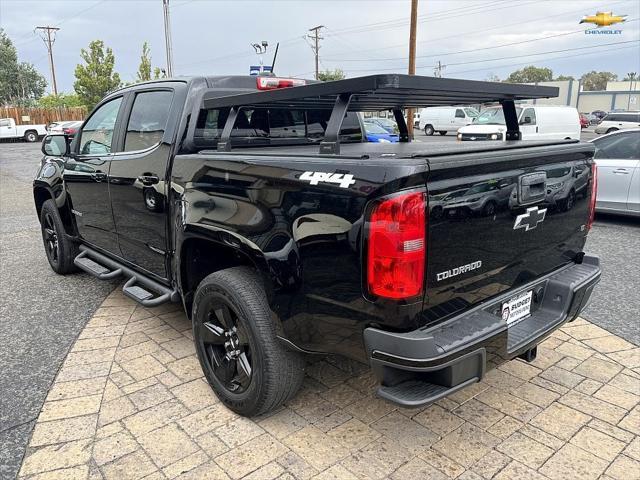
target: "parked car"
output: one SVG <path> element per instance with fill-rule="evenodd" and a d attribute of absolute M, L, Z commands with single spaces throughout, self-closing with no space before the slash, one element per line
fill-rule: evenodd
<path fill-rule="evenodd" d="M 522 140 L 547 140 L 580 139 L 581 126 L 578 112 L 574 107 L 545 105 L 519 105 L 516 109 Z M 492 107 L 483 110 L 471 125 L 460 128 L 457 136 L 458 140 L 465 141 L 494 140 L 506 141 L 506 128 L 502 107 Z"/>
<path fill-rule="evenodd" d="M 40 138 L 48 134 L 45 124 L 39 125 L 16 125 L 14 118 L 0 118 L 0 139 L 22 139 L 28 142 L 36 142 Z"/>
<path fill-rule="evenodd" d="M 600 110 L 596 110 L 590 113 L 595 116 L 598 120 L 598 121 L 605 117 L 607 114 L 607 112 Z"/>
<path fill-rule="evenodd" d="M 398 133 L 390 133 L 382 127 L 375 123 L 364 121 L 364 128 L 367 142 L 378 143 L 396 143 L 399 141 L 399 137 Z"/>
<path fill-rule="evenodd" d="M 60 134 L 64 133 L 63 130 L 64 126 L 68 124 L 74 123 L 76 121 L 57 121 L 59 122 L 54 122 L 48 125 L 47 129 L 49 134 Z"/>
<path fill-rule="evenodd" d="M 590 113 L 584 113 L 586 114 L 581 114 L 584 115 L 586 117 L 589 122 L 589 125 L 596 125 L 599 121 L 600 119 L 596 116 Z"/>
<path fill-rule="evenodd" d="M 397 123 L 393 120 L 388 118 L 372 117 L 363 119 L 365 124 L 369 123 L 377 125 L 382 128 L 389 133 L 394 134 L 398 134 L 399 132 Z"/>
<path fill-rule="evenodd" d="M 441 135 L 445 135 L 450 131 L 456 132 L 461 127 L 472 123 L 479 113 L 475 108 L 459 106 L 461 107 L 430 107 L 422 109 L 420 113 L 420 119 L 419 128 L 427 135 L 432 135 L 437 131 Z"/>
<path fill-rule="evenodd" d="M 65 124 L 62 128 L 62 133 L 67 135 L 72 139 L 75 135 L 78 130 L 81 126 L 83 122 L 81 121 L 76 121 L 72 122 L 69 122 Z"/>
<path fill-rule="evenodd" d="M 400 111 L 406 107 L 458 102 L 461 94 L 475 103 L 484 100 L 502 102 L 511 131 L 518 132 L 514 100 L 557 96 L 558 88 L 402 75 L 375 75 L 323 83 L 295 79 L 225 75 L 161 80 L 128 86 L 111 93 L 96 106 L 70 146 L 66 135 L 48 135 L 42 145 L 44 158 L 32 186 L 46 257 L 55 273 L 66 274 L 78 268 L 100 279 L 125 278 L 123 293 L 147 308 L 174 301 L 182 304 L 193 328 L 194 346 L 206 379 L 225 406 L 245 416 L 274 410 L 293 397 L 304 379 L 305 353 L 342 355 L 369 364 L 378 383 L 377 395 L 396 404 L 416 407 L 434 402 L 480 380 L 488 370 L 515 358 L 535 360 L 538 343 L 581 313 L 601 275 L 598 258 L 583 252 L 593 218 L 596 194 L 593 188 L 567 213 L 547 210 L 544 168 L 581 167 L 592 176 L 594 144 L 548 140 L 529 145 L 524 142 L 489 142 L 481 148 L 414 142 L 402 133 L 403 145 L 364 143 L 358 111 L 373 108 Z M 474 189 L 481 183 L 516 193 L 516 199 L 488 216 L 447 217 L 431 223 L 428 210 L 432 195 L 446 206 L 450 193 Z M 153 208 L 145 202 L 144 188 L 153 186 L 157 194 Z"/>
<path fill-rule="evenodd" d="M 590 121 L 587 117 L 586 115 L 582 114 L 579 115 L 580 123 L 582 129 L 587 128 L 590 126 Z"/>
<path fill-rule="evenodd" d="M 595 132 L 598 134 L 611 133 L 618 130 L 633 129 L 640 127 L 640 112 L 618 112 L 614 113 L 608 113 L 595 128 Z"/>
<path fill-rule="evenodd" d="M 582 166 L 567 165 L 557 168 L 548 168 L 540 169 L 546 173 L 547 203 L 564 211 L 569 211 L 576 205 L 576 198 L 580 195 L 584 195 L 588 194 L 588 181 L 590 177 L 588 169 L 582 168 Z"/>
<path fill-rule="evenodd" d="M 591 140 L 596 147 L 595 159 L 598 170 L 598 192 L 596 204 L 596 211 L 614 213 L 626 215 L 640 216 L 640 129 L 628 129 L 614 132 Z"/>

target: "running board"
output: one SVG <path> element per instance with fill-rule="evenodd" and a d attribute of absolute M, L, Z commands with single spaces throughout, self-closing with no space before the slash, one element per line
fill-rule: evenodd
<path fill-rule="evenodd" d="M 81 244 L 79 254 L 74 260 L 74 264 L 82 270 L 102 280 L 112 279 L 123 275 L 129 277 L 123 288 L 123 293 L 130 298 L 146 307 L 153 307 L 168 302 L 179 302 L 179 295 L 177 290 L 169 288 L 140 273 L 135 271 L 104 255 Z"/>

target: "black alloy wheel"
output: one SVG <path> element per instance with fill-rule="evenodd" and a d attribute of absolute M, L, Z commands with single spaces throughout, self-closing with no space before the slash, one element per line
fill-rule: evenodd
<path fill-rule="evenodd" d="M 238 266 L 211 273 L 200 282 L 194 296 L 192 316 L 195 346 L 200 363 L 208 383 L 221 401 L 233 411 L 245 416 L 252 416 L 274 410 L 294 396 L 304 379 L 305 361 L 301 354 L 288 348 L 278 339 L 277 328 L 268 303 L 263 280 L 255 270 L 245 266 Z"/>
<path fill-rule="evenodd" d="M 249 337 L 239 318 L 238 313 L 221 299 L 217 299 L 209 306 L 206 320 L 198 324 L 199 336 L 206 357 L 207 365 L 211 373 L 226 390 L 236 394 L 245 392 L 251 383 L 253 370 L 251 361 L 252 353 Z"/>
<path fill-rule="evenodd" d="M 77 270 L 73 262 L 78 253 L 78 247 L 65 232 L 65 227 L 60 216 L 59 210 L 53 200 L 49 199 L 42 204 L 40 215 L 40 220 L 43 242 L 47 259 L 52 269 L 59 274 L 65 274 L 73 272 Z"/>
<path fill-rule="evenodd" d="M 44 212 L 43 219 L 42 230 L 43 240 L 45 245 L 46 253 L 50 263 L 57 265 L 59 262 L 59 249 L 58 234 L 54 220 L 50 212 Z"/>

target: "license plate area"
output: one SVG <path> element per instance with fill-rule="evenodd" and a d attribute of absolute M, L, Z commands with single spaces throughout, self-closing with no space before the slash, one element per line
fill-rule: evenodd
<path fill-rule="evenodd" d="M 531 307 L 533 295 L 533 290 L 528 290 L 517 295 L 502 303 L 501 311 L 502 313 L 502 319 L 510 326 L 530 316 L 531 314 Z"/>

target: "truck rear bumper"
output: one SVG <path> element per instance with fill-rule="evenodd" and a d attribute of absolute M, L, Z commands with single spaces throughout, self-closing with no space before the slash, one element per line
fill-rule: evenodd
<path fill-rule="evenodd" d="M 598 256 L 585 256 L 582 263 L 569 265 L 514 290 L 493 298 L 437 326 L 404 333 L 389 332 L 373 328 L 364 329 L 364 340 L 367 354 L 372 368 L 381 383 L 377 395 L 400 405 L 417 407 L 431 403 L 482 379 L 486 371 L 516 357 L 526 355 L 530 359 L 535 356 L 535 346 L 569 320 L 573 321 L 585 307 L 601 274 Z M 508 326 L 501 316 L 503 303 L 527 291 L 533 292 L 530 315 Z"/>

